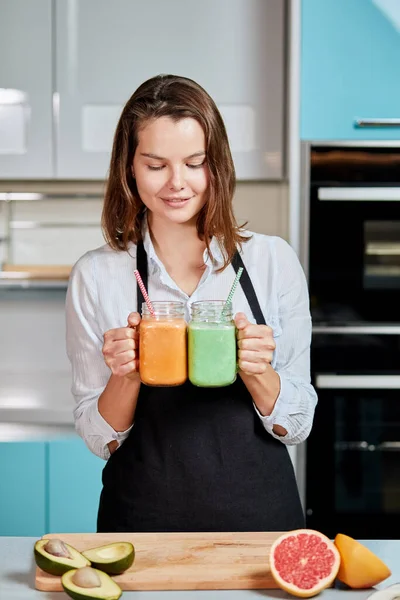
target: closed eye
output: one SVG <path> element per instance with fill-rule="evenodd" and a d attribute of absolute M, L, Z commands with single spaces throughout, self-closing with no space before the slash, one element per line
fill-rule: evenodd
<path fill-rule="evenodd" d="M 203 165 L 204 167 L 205 161 L 201 162 L 203 163 L 197 164 L 187 164 L 187 167 L 193 169 L 197 169 L 202 167 Z"/>
<path fill-rule="evenodd" d="M 191 169 L 198 169 L 205 165 L 205 161 L 201 162 L 203 163 L 197 164 L 187 164 L 186 166 Z M 159 171 L 165 168 L 165 165 L 159 166 L 154 166 L 148 165 L 148 169 L 154 171 Z"/>

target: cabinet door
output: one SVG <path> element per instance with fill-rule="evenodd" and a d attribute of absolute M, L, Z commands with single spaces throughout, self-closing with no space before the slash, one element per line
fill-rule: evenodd
<path fill-rule="evenodd" d="M 385 126 L 360 128 L 355 125 L 357 119 L 397 119 L 400 125 L 400 79 L 399 75 L 400 53 L 400 3 L 380 0 L 302 0 L 301 112 L 301 139 L 351 140 L 376 139 L 398 139 L 400 135 L 400 126 L 391 127 Z"/>
<path fill-rule="evenodd" d="M 0 536 L 28 536 L 39 537 L 46 533 L 46 524 L 45 520 L 46 508 L 45 442 L 0 442 L 0 479 L 1 483 L 0 516 Z"/>
<path fill-rule="evenodd" d="M 84 0 L 56 0 L 57 88 L 60 94 L 60 104 L 57 159 L 57 176 L 61 178 L 106 178 L 108 169 L 114 131 L 123 106 L 138 86 L 147 79 L 161 73 L 177 74 L 194 79 L 208 91 L 221 109 L 229 135 L 238 178 L 243 179 L 281 178 L 283 169 L 284 105 L 284 14 L 285 4 L 284 0 L 157 0 L 148 3 L 141 0 Z"/>
<path fill-rule="evenodd" d="M 0 0 L 0 108 L 0 178 L 31 179 L 52 177 L 52 65 L 51 0 Z"/>
<path fill-rule="evenodd" d="M 99 500 L 101 489 L 101 475 L 105 462 L 91 453 L 80 438 L 74 437 L 68 439 L 49 441 L 49 475 L 48 516 L 49 532 L 95 532 Z"/>

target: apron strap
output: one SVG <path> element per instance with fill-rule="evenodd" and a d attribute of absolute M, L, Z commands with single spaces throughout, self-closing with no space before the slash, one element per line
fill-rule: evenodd
<path fill-rule="evenodd" d="M 144 285 L 147 291 L 148 289 L 148 272 L 147 255 L 142 240 L 137 245 L 137 265 L 136 267 L 140 274 Z M 141 289 L 137 283 L 137 311 L 140 315 L 141 313 L 142 304 L 145 302 Z"/>
<path fill-rule="evenodd" d="M 239 268 L 242 267 L 243 271 L 240 281 L 241 286 L 249 304 L 250 308 L 257 323 L 265 325 L 266 322 L 256 295 L 253 285 L 246 268 L 238 251 L 237 251 L 232 260 L 232 266 L 237 274 Z M 147 255 L 142 240 L 137 245 L 137 268 L 140 274 L 145 287 L 148 291 L 148 272 Z M 137 312 L 141 313 L 141 309 L 144 298 L 140 289 L 139 285 L 137 285 Z"/>
<path fill-rule="evenodd" d="M 243 272 L 240 281 L 241 286 L 249 304 L 249 305 L 257 324 L 266 325 L 266 322 L 259 303 L 251 280 L 247 270 L 240 255 L 238 251 L 237 251 L 232 260 L 232 265 L 236 274 L 241 266 L 243 268 Z"/>

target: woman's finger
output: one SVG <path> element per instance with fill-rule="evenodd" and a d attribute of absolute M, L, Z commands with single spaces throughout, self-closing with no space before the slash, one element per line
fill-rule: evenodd
<path fill-rule="evenodd" d="M 129 327 L 133 328 L 138 326 L 140 324 L 141 318 L 139 313 L 137 312 L 133 312 L 128 315 L 128 323 Z"/>
<path fill-rule="evenodd" d="M 238 340 L 238 348 L 243 350 L 266 351 L 271 351 L 275 350 L 276 346 L 275 341 L 271 338 L 245 338 Z"/>
<path fill-rule="evenodd" d="M 244 373 L 249 375 L 262 374 L 267 370 L 268 364 L 266 363 L 256 363 L 243 361 L 239 361 L 239 369 L 244 372 Z"/>
<path fill-rule="evenodd" d="M 112 358 L 117 356 L 124 352 L 129 350 L 133 350 L 137 349 L 138 345 L 136 339 L 126 339 L 126 340 L 106 342 L 103 347 L 103 355 Z"/>
<path fill-rule="evenodd" d="M 136 334 L 134 330 L 129 327 L 118 328 L 109 330 L 104 333 L 104 341 L 106 342 L 122 340 L 130 339 L 134 339 Z"/>
<path fill-rule="evenodd" d="M 259 325 L 249 324 L 243 329 L 239 329 L 237 335 L 238 339 L 253 338 L 257 338 L 259 339 L 273 337 L 273 330 L 269 326 L 263 325 Z"/>
<path fill-rule="evenodd" d="M 112 369 L 113 374 L 121 377 L 129 375 L 138 371 L 137 364 L 138 363 L 134 360 L 133 360 Z"/>
<path fill-rule="evenodd" d="M 239 349 L 238 354 L 239 362 L 258 363 L 267 363 L 265 364 L 272 363 L 273 353 L 268 351 L 261 351 L 243 350 Z"/>

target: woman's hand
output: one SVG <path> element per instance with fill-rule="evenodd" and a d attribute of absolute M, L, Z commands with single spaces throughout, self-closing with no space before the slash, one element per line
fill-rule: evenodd
<path fill-rule="evenodd" d="M 247 375 L 260 375 L 265 373 L 272 361 L 273 355 L 276 345 L 273 336 L 273 332 L 271 328 L 265 325 L 255 325 L 250 323 L 244 313 L 238 313 L 235 317 L 235 322 L 237 330 L 238 350 L 238 365 L 240 370 Z"/>
<path fill-rule="evenodd" d="M 138 352 L 139 350 L 139 336 L 138 327 L 141 319 L 139 313 L 134 312 L 129 314 L 128 319 L 128 326 L 120 328 L 108 330 L 104 335 L 104 342 L 102 352 L 106 363 L 114 375 L 122 377 L 136 377 L 139 370 Z"/>

